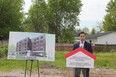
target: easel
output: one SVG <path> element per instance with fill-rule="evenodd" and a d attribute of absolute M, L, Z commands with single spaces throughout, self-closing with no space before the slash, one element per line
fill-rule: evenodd
<path fill-rule="evenodd" d="M 31 77 L 32 72 L 32 68 L 33 62 L 35 60 L 26 60 L 25 67 L 25 72 L 24 77 L 26 77 L 27 69 L 27 62 L 30 61 L 31 61 L 31 65 L 29 77 Z M 40 77 L 39 72 L 39 61 L 37 60 L 38 73 L 38 77 Z"/>

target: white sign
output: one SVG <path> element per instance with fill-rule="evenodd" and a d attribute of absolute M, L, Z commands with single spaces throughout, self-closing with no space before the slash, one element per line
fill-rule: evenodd
<path fill-rule="evenodd" d="M 77 48 L 77 49 L 65 55 L 66 61 L 66 66 L 69 67 L 83 68 L 94 68 L 94 61 L 96 57 L 90 53 L 84 49 L 80 48 Z M 92 59 L 91 54 L 93 57 Z M 81 50 L 82 50 L 82 51 L 81 52 Z M 89 55 L 90 55 L 90 56 L 89 57 Z"/>
<path fill-rule="evenodd" d="M 10 32 L 9 37 L 9 42 L 8 55 L 8 59 L 14 59 L 25 60 L 29 59 L 27 60 L 41 60 L 54 61 L 55 59 L 55 35 L 53 34 L 35 33 L 31 32 Z"/>
<path fill-rule="evenodd" d="M 67 66 L 67 67 L 71 67 L 84 68 L 93 68 L 94 66 L 94 60 L 89 57 L 81 52 L 78 52 L 78 53 L 71 56 L 67 59 L 67 64 L 66 62 Z"/>

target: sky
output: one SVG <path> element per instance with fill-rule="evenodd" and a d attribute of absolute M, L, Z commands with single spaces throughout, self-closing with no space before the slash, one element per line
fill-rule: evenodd
<path fill-rule="evenodd" d="M 89 28 L 90 31 L 92 28 L 97 28 L 97 23 L 101 23 L 103 19 L 106 14 L 106 10 L 105 12 L 106 8 L 106 7 L 108 3 L 110 0 L 81 0 L 83 5 L 81 9 L 80 15 L 79 16 L 80 22 L 80 26 L 76 27 L 77 28 L 81 28 L 81 29 L 85 27 Z M 31 0 L 23 0 L 25 1 L 24 12 L 28 12 L 28 10 L 30 7 L 32 3 L 31 4 Z"/>
<path fill-rule="evenodd" d="M 94 26 L 96 28 L 97 23 L 103 22 L 102 21 L 103 19 L 106 14 L 106 10 L 105 12 L 107 4 L 111 1 L 109 0 L 82 0 L 83 6 L 82 5 L 82 10 L 79 17 L 80 21 L 80 26 L 76 28 L 82 28 L 86 27 L 90 29 L 92 29 Z"/>
<path fill-rule="evenodd" d="M 24 12 L 26 12 L 27 13 L 31 5 L 32 5 L 31 0 L 24 0 L 25 2 L 24 8 Z"/>

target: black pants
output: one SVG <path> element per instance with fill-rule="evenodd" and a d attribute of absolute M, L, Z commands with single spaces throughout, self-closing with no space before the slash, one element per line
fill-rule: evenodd
<path fill-rule="evenodd" d="M 89 68 L 74 68 L 74 77 L 80 77 L 80 74 L 82 70 L 83 77 L 89 77 Z"/>

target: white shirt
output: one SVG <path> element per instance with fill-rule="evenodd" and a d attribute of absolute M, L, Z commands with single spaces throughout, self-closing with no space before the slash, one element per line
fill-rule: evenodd
<path fill-rule="evenodd" d="M 80 41 L 80 43 L 79 47 L 85 48 L 84 47 L 84 42 L 86 41 Z"/>

